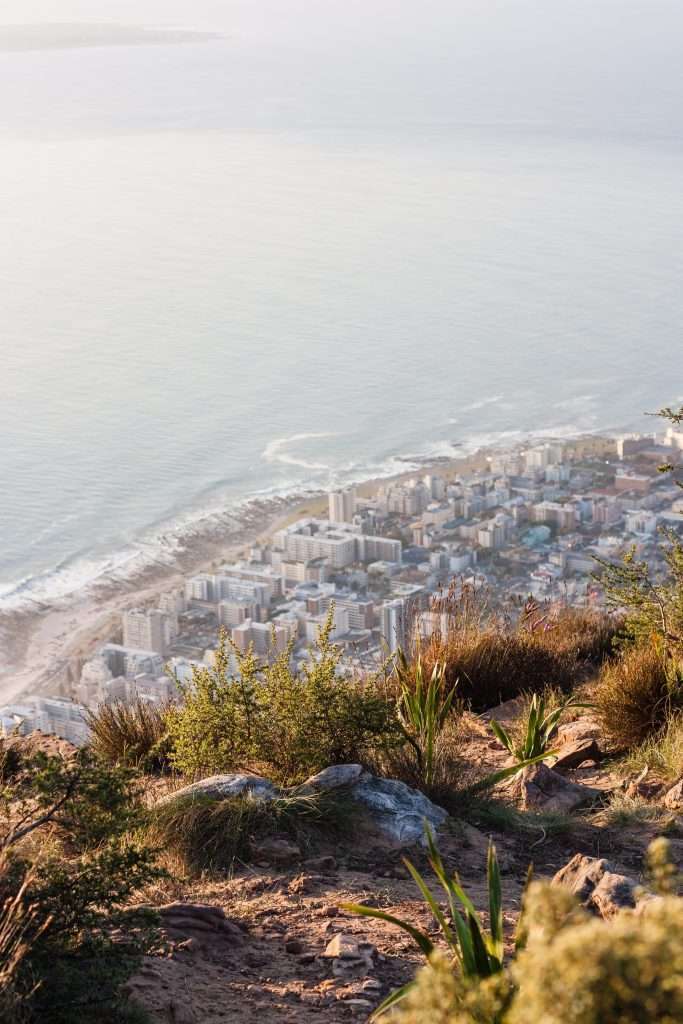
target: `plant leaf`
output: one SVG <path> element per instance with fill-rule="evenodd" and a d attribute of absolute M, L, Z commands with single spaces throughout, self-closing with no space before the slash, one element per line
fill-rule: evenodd
<path fill-rule="evenodd" d="M 341 908 L 349 912 L 358 914 L 362 916 L 371 917 L 393 924 L 405 931 L 411 936 L 425 956 L 430 956 L 434 948 L 433 944 L 427 935 L 409 923 L 385 912 L 375 908 L 350 903 L 341 905 Z"/>

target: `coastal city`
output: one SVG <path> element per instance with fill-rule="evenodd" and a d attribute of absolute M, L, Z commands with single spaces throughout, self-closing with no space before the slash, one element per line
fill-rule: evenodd
<path fill-rule="evenodd" d="M 371 494 L 365 488 L 336 490 L 327 494 L 326 509 L 283 525 L 265 542 L 252 545 L 242 558 L 187 577 L 182 587 L 160 593 L 155 603 L 124 610 L 116 631 L 64 675 L 57 692 L 23 696 L 0 709 L 0 729 L 4 735 L 41 730 L 80 745 L 88 741 L 87 711 L 103 703 L 137 700 L 162 703 L 179 699 L 179 684 L 190 684 L 194 665 L 211 666 L 221 629 L 231 641 L 231 672 L 238 673 L 239 655 L 252 650 L 263 661 L 287 653 L 295 663 L 304 659 L 331 613 L 331 639 L 342 648 L 346 669 L 372 670 L 413 640 L 416 630 L 427 635 L 440 625 L 434 599 L 451 585 L 484 588 L 494 605 L 505 610 L 530 598 L 552 606 L 603 607 L 606 600 L 595 574 L 600 561 L 615 561 L 631 550 L 657 574 L 662 565 L 661 529 L 683 530 L 683 496 L 671 470 L 683 461 L 683 431 L 672 427 L 663 434 L 602 436 L 550 441 L 488 453 L 482 468 L 466 473 L 431 466 L 429 472 L 379 483 Z"/>

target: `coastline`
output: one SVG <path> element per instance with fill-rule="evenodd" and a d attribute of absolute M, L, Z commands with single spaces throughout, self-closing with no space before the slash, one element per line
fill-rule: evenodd
<path fill-rule="evenodd" d="M 181 586 L 187 576 L 211 569 L 224 562 L 237 559 L 253 544 L 264 541 L 280 528 L 303 516 L 326 514 L 327 496 L 325 491 L 307 491 L 286 497 L 251 498 L 245 501 L 239 509 L 212 512 L 197 521 L 174 548 L 121 578 L 116 575 L 100 578 L 52 606 L 41 606 L 0 613 L 0 644 L 4 664 L 0 665 L 0 697 L 4 703 L 12 701 L 23 695 L 60 693 L 71 672 L 100 645 L 116 635 L 122 611 L 154 602 L 165 592 Z M 493 453 L 517 450 L 523 443 L 486 447 L 450 457 L 427 458 L 407 463 L 405 471 L 388 476 L 365 479 L 354 485 L 360 496 L 368 497 L 380 487 L 437 471 L 448 477 L 485 468 Z M 605 435 L 591 434 L 571 439 L 564 438 L 565 443 L 605 443 Z"/>

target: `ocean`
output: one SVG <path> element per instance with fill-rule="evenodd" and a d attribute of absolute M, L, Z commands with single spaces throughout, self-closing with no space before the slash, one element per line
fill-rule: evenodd
<path fill-rule="evenodd" d="M 0 29 L 0 200 L 3 228 L 0 249 L 0 611 L 57 600 L 185 528 L 208 509 L 398 472 L 413 460 L 529 437 L 656 426 L 643 414 L 680 399 L 683 308 L 683 96 L 674 41 L 681 20 L 673 3 L 640 3 L 501 3 L 495 25 L 470 3 L 429 3 L 421 19 L 386 0 L 366 9 L 350 5 L 197 2 L 190 17 L 180 4 L 146 0 L 96 20 L 91 5 L 64 0 L 66 25 L 51 26 L 48 3 L 10 3 L 15 25 Z"/>

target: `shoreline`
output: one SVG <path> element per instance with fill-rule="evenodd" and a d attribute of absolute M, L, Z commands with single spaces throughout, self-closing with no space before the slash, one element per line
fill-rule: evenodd
<path fill-rule="evenodd" d="M 123 610 L 154 602 L 162 594 L 183 584 L 187 577 L 240 557 L 248 547 L 266 540 L 280 528 L 303 516 L 327 514 L 327 491 L 313 490 L 288 496 L 246 499 L 240 508 L 209 513 L 192 528 L 175 548 L 124 577 L 111 576 L 98 579 L 51 606 L 20 609 L 0 614 L 0 642 L 4 664 L 0 666 L 0 700 L 9 703 L 29 694 L 58 694 L 68 682 L 70 673 L 100 645 L 116 635 Z M 484 469 L 492 455 L 517 450 L 528 442 L 520 441 L 513 444 L 489 446 L 457 455 L 410 461 L 406 470 L 389 476 L 368 478 L 354 485 L 360 497 L 370 497 L 380 486 L 394 484 L 431 472 L 440 472 L 447 476 Z M 568 444 L 593 444 L 609 441 L 607 436 L 596 433 L 561 439 Z M 534 444 L 543 443 L 542 439 L 534 438 Z"/>

